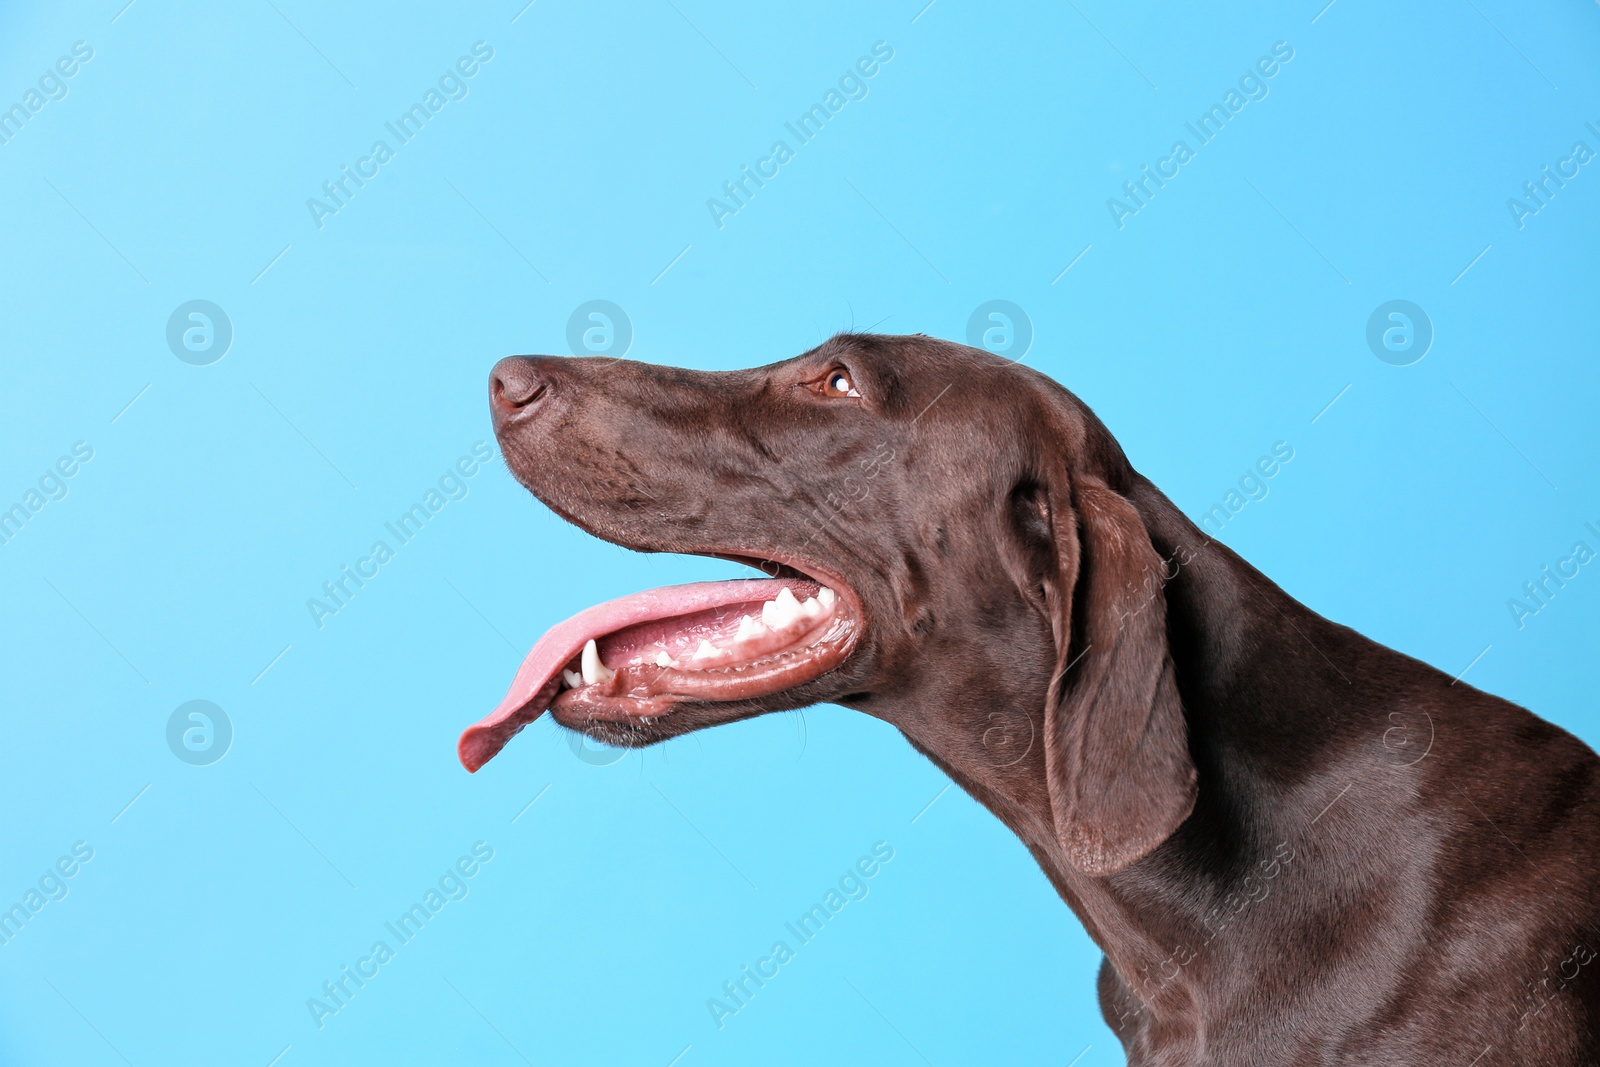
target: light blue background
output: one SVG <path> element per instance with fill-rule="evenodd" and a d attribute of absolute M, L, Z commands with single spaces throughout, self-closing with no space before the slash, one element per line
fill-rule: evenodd
<path fill-rule="evenodd" d="M 17 501 L 79 439 L 95 456 L 0 552 L 4 725 L 0 905 L 10 905 L 80 839 L 95 855 L 0 953 L 0 1061 L 22 1064 L 542 1064 L 1122 1063 L 1093 1003 L 1098 954 L 1019 843 L 884 725 L 830 706 L 717 730 L 594 766 L 545 718 L 475 777 L 455 762 L 456 734 L 496 704 L 528 645 L 572 611 L 650 585 L 740 573 L 713 561 L 632 556 L 561 524 L 492 462 L 320 630 L 305 603 L 489 432 L 485 374 L 507 353 L 566 352 L 567 316 L 586 299 L 614 300 L 633 321 L 632 357 L 708 369 L 785 358 L 848 326 L 964 339 L 972 309 L 993 298 L 1022 306 L 1035 334 L 1027 359 L 1090 402 L 1146 474 L 1196 518 L 1280 439 L 1296 454 L 1221 538 L 1311 607 L 1595 740 L 1600 564 L 1590 564 L 1519 630 L 1506 602 L 1600 523 L 1595 414 L 1598 162 L 1518 229 L 1505 202 L 1600 124 L 1600 8 L 1584 2 L 1311 3 L 982 5 L 955 0 L 761 7 L 705 1 L 364 6 L 258 0 L 226 5 L 113 0 L 0 13 L 0 107 L 13 104 L 80 39 L 95 55 L 0 151 L 3 426 L 0 508 Z M 705 1003 L 881 839 L 895 859 L 721 1031 Z M 305 205 L 479 39 L 494 59 L 320 231 Z M 495 858 L 321 1030 L 305 1005 L 478 840 Z M 1121 230 L 1105 204 L 1281 40 L 1295 58 Z M 895 57 L 720 230 L 705 204 L 880 40 Z M 1431 352 L 1407 368 L 1381 363 L 1363 339 L 1372 309 L 1399 297 L 1423 306 L 1437 331 Z M 222 305 L 236 336 L 220 363 L 192 367 L 166 347 L 167 316 L 191 298 Z M 219 763 L 190 767 L 166 747 L 167 717 L 191 698 L 224 707 L 236 734 Z"/>

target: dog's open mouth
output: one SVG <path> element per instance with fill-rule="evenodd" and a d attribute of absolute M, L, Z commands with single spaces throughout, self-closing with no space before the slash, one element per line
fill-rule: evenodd
<path fill-rule="evenodd" d="M 838 589 L 784 568 L 795 577 L 708 582 L 658 588 L 592 607 L 553 627 L 533 646 L 496 711 L 463 732 L 457 747 L 462 765 L 475 773 L 518 732 L 548 709 L 570 722 L 648 723 L 683 702 L 747 701 L 793 689 L 837 667 L 849 654 L 859 628 L 856 609 Z"/>

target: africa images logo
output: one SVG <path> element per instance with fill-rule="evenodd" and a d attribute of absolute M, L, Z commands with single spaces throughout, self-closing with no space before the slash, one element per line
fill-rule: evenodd
<path fill-rule="evenodd" d="M 314 196 L 307 199 L 306 205 L 312 221 L 318 230 L 324 229 L 326 218 L 337 215 L 367 182 L 377 177 L 381 168 L 395 158 L 398 148 L 407 144 L 421 132 L 433 116 L 443 111 L 448 102 L 465 100 L 470 91 L 468 83 L 495 55 L 494 47 L 480 39 L 471 46 L 471 56 L 463 55 L 437 79 L 436 85 L 427 88 L 421 98 L 384 127 L 394 139 L 394 146 L 382 137 L 373 143 L 368 153 L 356 160 L 353 170 L 349 164 L 342 164 L 338 176 L 323 183 L 321 197 Z"/>
<path fill-rule="evenodd" d="M 23 127 L 49 103 L 64 100 L 69 92 L 68 80 L 74 77 L 95 55 L 94 48 L 82 39 L 72 45 L 70 55 L 64 54 L 37 79 L 37 88 L 29 88 L 23 93 L 20 101 L 7 108 L 0 109 L 0 145 L 7 144 L 22 131 Z"/>
<path fill-rule="evenodd" d="M 712 1021 L 720 1031 L 725 1028 L 727 1019 L 739 1014 L 769 982 L 778 976 L 783 968 L 796 957 L 798 949 L 809 943 L 821 933 L 827 924 L 851 902 L 865 900 L 870 891 L 869 882 L 895 857 L 895 849 L 887 841 L 879 840 L 873 844 L 870 856 L 862 855 L 823 893 L 822 898 L 792 921 L 784 922 L 784 929 L 795 944 L 784 938 L 775 941 L 768 953 L 755 960 L 753 968 L 750 964 L 742 965 L 737 975 L 723 983 L 721 995 L 708 998 L 706 1004 Z"/>
<path fill-rule="evenodd" d="M 383 526 L 395 543 L 380 538 L 372 544 L 367 554 L 348 564 L 341 565 L 337 576 L 323 583 L 321 596 L 310 596 L 305 603 L 311 619 L 318 630 L 324 629 L 326 618 L 338 615 L 370 581 L 381 573 L 381 568 L 395 558 L 398 548 L 410 543 L 449 502 L 464 500 L 470 491 L 469 480 L 480 471 L 493 455 L 486 442 L 478 441 L 471 446 L 471 456 L 463 455 L 439 477 L 435 486 L 430 486 L 419 500 L 391 521 L 386 521 Z"/>
<path fill-rule="evenodd" d="M 782 167 L 797 156 L 797 147 L 810 143 L 851 101 L 865 100 L 870 90 L 868 80 L 876 76 L 895 55 L 894 47 L 881 39 L 871 46 L 871 55 L 863 55 L 825 91 L 820 102 L 814 103 L 793 121 L 783 123 L 796 145 L 792 147 L 786 139 L 775 140 L 765 155 L 757 159 L 753 168 L 748 164 L 741 165 L 740 175 L 723 183 L 721 200 L 715 196 L 707 199 L 706 206 L 717 229 L 723 229 L 727 218 L 738 214 L 768 182 L 778 177 Z"/>
<path fill-rule="evenodd" d="M 1237 88 L 1230 87 L 1221 99 L 1184 127 L 1195 138 L 1195 147 L 1180 139 L 1173 144 L 1168 155 L 1157 160 L 1153 170 L 1149 164 L 1141 165 L 1140 177 L 1123 182 L 1124 199 L 1110 196 L 1105 202 L 1111 218 L 1119 230 L 1126 228 L 1125 220 L 1149 205 L 1159 190 L 1181 173 L 1181 168 L 1196 158 L 1198 148 L 1210 143 L 1248 103 L 1264 101 L 1270 93 L 1268 82 L 1295 57 L 1295 49 L 1284 40 L 1272 45 L 1271 56 L 1263 55 L 1237 79 Z"/>

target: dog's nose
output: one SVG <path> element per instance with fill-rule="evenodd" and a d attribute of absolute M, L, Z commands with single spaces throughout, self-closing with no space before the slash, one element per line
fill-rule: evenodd
<path fill-rule="evenodd" d="M 509 413 L 525 408 L 535 402 L 547 390 L 548 384 L 535 361 L 526 357 L 515 356 L 503 359 L 496 364 L 491 373 L 490 390 L 492 404 L 499 410 Z"/>

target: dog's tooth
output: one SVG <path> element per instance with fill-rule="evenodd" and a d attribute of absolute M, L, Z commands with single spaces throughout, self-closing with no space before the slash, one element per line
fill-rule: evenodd
<path fill-rule="evenodd" d="M 820 588 L 816 598 L 824 608 L 831 607 L 835 601 L 836 593 L 830 588 L 825 586 Z"/>
<path fill-rule="evenodd" d="M 604 665 L 600 658 L 595 640 L 591 638 L 584 647 L 581 658 L 581 671 L 583 683 L 590 684 L 606 681 L 613 677 L 615 672 Z"/>
<path fill-rule="evenodd" d="M 691 658 L 696 661 L 706 659 L 713 658 L 721 654 L 721 650 L 710 644 L 709 641 L 703 639 Z"/>
<path fill-rule="evenodd" d="M 565 683 L 569 688 L 578 688 L 584 684 L 584 679 L 580 673 L 568 670 L 562 670 L 562 676 Z"/>
<path fill-rule="evenodd" d="M 790 589 L 785 586 L 773 600 L 763 604 L 762 617 L 766 626 L 774 630 L 781 629 L 793 623 L 801 614 L 801 607 Z"/>
<path fill-rule="evenodd" d="M 816 597 L 811 597 L 801 604 L 802 613 L 809 618 L 813 618 L 822 613 L 824 609 Z"/>
<path fill-rule="evenodd" d="M 742 617 L 735 638 L 736 642 L 743 642 L 767 632 L 767 628 L 753 617 L 747 615 Z"/>
<path fill-rule="evenodd" d="M 665 668 L 678 666 L 678 662 L 669 655 L 665 650 L 660 650 L 655 657 L 655 662 L 657 666 Z"/>

